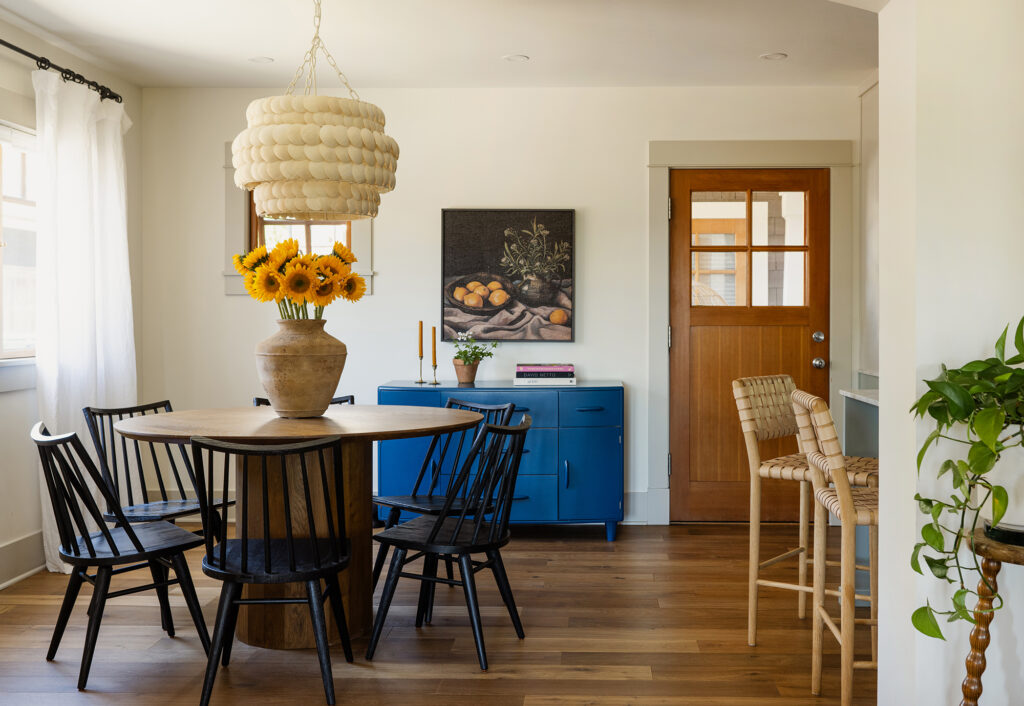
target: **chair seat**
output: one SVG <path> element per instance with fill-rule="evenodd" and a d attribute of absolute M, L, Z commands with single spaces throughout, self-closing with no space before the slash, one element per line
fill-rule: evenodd
<path fill-rule="evenodd" d="M 265 542 L 261 539 L 249 539 L 246 567 L 243 572 L 242 563 L 243 541 L 239 539 L 230 539 L 225 542 L 225 562 L 220 564 L 221 548 L 218 544 L 212 551 L 212 560 L 209 553 L 204 557 L 202 566 L 204 573 L 214 578 L 242 583 L 271 584 L 309 581 L 335 574 L 349 566 L 350 544 L 346 542 L 344 555 L 333 550 L 328 539 L 317 540 L 316 553 L 306 537 L 294 537 L 295 568 L 288 563 L 288 538 L 270 539 L 270 571 L 265 570 Z"/>
<path fill-rule="evenodd" d="M 854 521 L 856 525 L 878 526 L 878 488 L 861 488 L 855 487 L 850 489 L 852 494 L 855 514 Z M 842 516 L 840 504 L 836 489 L 831 487 L 826 487 L 818 490 L 815 494 L 816 499 L 828 510 L 839 518 L 841 522 L 845 522 L 849 519 Z"/>
<path fill-rule="evenodd" d="M 62 548 L 59 553 L 63 560 L 72 565 L 118 565 L 180 552 L 199 546 L 203 543 L 203 539 L 193 533 L 167 522 L 160 521 L 148 523 L 130 525 L 145 550 L 140 553 L 129 538 L 124 528 L 116 527 L 108 530 L 113 540 L 113 548 L 100 531 L 88 535 L 95 550 L 95 558 L 89 556 L 88 548 L 83 536 L 76 539 L 80 555 L 68 554 Z M 118 553 L 113 552 L 115 547 Z"/>
<path fill-rule="evenodd" d="M 486 523 L 481 524 L 477 541 L 473 540 L 474 526 L 468 522 L 464 524 L 454 542 L 450 543 L 458 518 L 452 517 L 445 519 L 434 541 L 427 540 L 437 521 L 436 517 L 422 516 L 385 530 L 374 535 L 373 540 L 401 548 L 440 554 L 455 554 L 484 552 L 504 546 L 510 540 L 510 533 L 507 529 L 504 534 L 493 541 L 487 541 L 490 525 Z"/>
<path fill-rule="evenodd" d="M 373 504 L 409 511 L 417 514 L 437 516 L 443 511 L 446 500 L 444 495 L 433 494 L 435 495 L 410 495 L 388 496 L 374 496 L 372 500 Z M 461 513 L 464 506 L 462 498 L 456 498 L 450 512 Z"/>
<path fill-rule="evenodd" d="M 812 471 L 809 466 L 805 454 L 797 453 L 772 459 L 762 462 L 759 471 L 760 477 L 780 480 L 801 481 L 812 481 Z M 849 481 L 851 485 L 862 487 L 878 487 L 878 459 L 868 457 L 844 457 Z"/>

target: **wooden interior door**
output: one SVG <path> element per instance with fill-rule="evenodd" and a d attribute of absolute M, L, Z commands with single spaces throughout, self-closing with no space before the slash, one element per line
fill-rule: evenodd
<path fill-rule="evenodd" d="M 672 170 L 670 180 L 671 213 L 670 224 L 670 381 L 671 521 L 746 521 L 749 513 L 749 469 L 730 381 L 740 377 L 785 373 L 792 376 L 797 387 L 829 399 L 829 169 L 738 169 L 734 170 Z M 762 519 L 766 521 L 797 521 L 798 495 L 795 483 L 765 480 L 763 484 Z M 796 451 L 795 442 L 789 439 L 763 443 L 761 451 L 764 459 Z"/>

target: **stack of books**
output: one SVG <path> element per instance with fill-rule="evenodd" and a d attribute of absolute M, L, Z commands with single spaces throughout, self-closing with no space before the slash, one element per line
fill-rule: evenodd
<path fill-rule="evenodd" d="M 573 364 L 517 364 L 514 385 L 557 386 L 576 385 L 575 370 Z"/>

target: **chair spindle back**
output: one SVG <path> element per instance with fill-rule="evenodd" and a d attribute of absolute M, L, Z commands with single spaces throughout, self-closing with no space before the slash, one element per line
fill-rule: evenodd
<path fill-rule="evenodd" d="M 118 522 L 136 550 L 142 552 L 144 549 L 136 534 L 122 514 L 116 498 L 93 462 L 81 441 L 75 433 L 54 436 L 50 434 L 41 421 L 32 428 L 31 437 L 37 447 L 64 555 L 82 556 L 82 545 L 90 558 L 97 558 L 96 538 L 89 536 L 95 532 L 90 526 L 90 521 L 96 525 L 102 538 L 116 557 L 121 553 L 115 542 L 91 491 L 92 485 L 96 488 L 117 518 Z"/>
<path fill-rule="evenodd" d="M 496 541 L 507 532 L 516 480 L 527 433 L 532 423 L 531 417 L 525 413 L 520 424 L 514 427 L 485 424 L 476 435 L 473 443 L 459 471 L 454 475 L 442 512 L 438 515 L 427 541 L 451 545 L 464 544 L 466 539 L 473 543 Z M 455 501 L 462 498 L 462 512 L 453 512 Z M 454 523 L 446 523 L 451 518 L 455 518 Z"/>
<path fill-rule="evenodd" d="M 128 439 L 115 431 L 114 424 L 124 419 L 147 415 L 172 412 L 170 401 L 165 401 L 123 408 L 105 408 L 85 407 L 83 411 L 93 441 L 105 482 L 113 492 L 116 506 L 129 506 L 151 502 L 150 492 L 158 490 L 161 501 L 169 501 L 168 488 L 178 493 L 178 498 L 184 499 L 196 496 L 195 475 L 185 445 L 170 443 L 158 443 Z M 155 479 L 156 488 L 149 487 Z M 107 509 L 113 513 L 113 506 Z"/>
<path fill-rule="evenodd" d="M 215 568 L 225 568 L 228 561 L 227 523 L 216 517 L 214 471 L 220 469 L 223 498 L 227 496 L 231 466 L 236 469 L 236 539 L 240 543 L 241 573 L 278 574 L 312 568 L 321 569 L 348 556 L 349 548 L 345 522 L 343 478 L 340 437 L 334 436 L 303 443 L 276 445 L 241 445 L 195 436 L 191 441 L 193 460 L 197 475 L 208 563 Z"/>
<path fill-rule="evenodd" d="M 348 395 L 331 398 L 330 405 L 341 404 L 348 404 L 353 405 L 355 404 L 354 395 Z M 253 397 L 253 406 L 259 407 L 260 406 L 271 406 L 270 399 L 263 397 Z"/>

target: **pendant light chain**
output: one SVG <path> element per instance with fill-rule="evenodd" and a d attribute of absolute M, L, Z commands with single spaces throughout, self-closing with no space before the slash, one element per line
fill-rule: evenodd
<path fill-rule="evenodd" d="M 314 33 L 310 48 L 306 53 L 292 80 L 285 94 L 292 95 L 298 81 L 305 74 L 305 80 L 304 91 L 305 95 L 317 95 L 317 80 L 316 76 L 317 52 L 321 51 L 329 64 L 335 71 L 353 99 L 359 100 L 358 94 L 350 84 L 346 76 L 339 67 L 320 36 L 321 12 L 321 0 L 314 0 Z M 308 74 L 306 73 L 308 65 Z"/>

